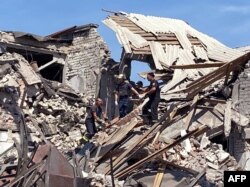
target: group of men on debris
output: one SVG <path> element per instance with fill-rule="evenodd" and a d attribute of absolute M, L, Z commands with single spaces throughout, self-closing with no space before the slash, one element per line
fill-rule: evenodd
<path fill-rule="evenodd" d="M 142 82 L 138 81 L 134 87 L 132 85 L 126 78 L 122 73 L 117 76 L 118 84 L 116 90 L 114 91 L 115 95 L 115 104 L 119 109 L 119 118 L 125 117 L 129 112 L 129 105 L 132 94 L 140 101 L 145 100 L 148 96 L 149 101 L 145 104 L 142 110 L 142 115 L 147 116 L 151 124 L 158 122 L 158 114 L 157 110 L 160 99 L 160 90 L 159 83 L 155 79 L 155 74 L 151 72 L 147 74 L 147 79 L 150 83 L 148 87 L 144 88 Z M 87 136 L 86 134 L 87 139 L 91 139 L 97 131 L 96 123 L 101 124 L 105 127 L 110 127 L 110 124 L 106 115 L 102 110 L 103 102 L 102 98 L 97 98 L 94 105 L 88 108 L 87 112 L 87 116 L 85 122 L 87 130 Z"/>

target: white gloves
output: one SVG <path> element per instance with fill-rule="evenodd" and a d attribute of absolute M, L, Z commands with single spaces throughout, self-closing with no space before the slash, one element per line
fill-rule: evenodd
<path fill-rule="evenodd" d="M 116 101 L 115 100 L 115 105 L 118 106 L 118 102 Z"/>

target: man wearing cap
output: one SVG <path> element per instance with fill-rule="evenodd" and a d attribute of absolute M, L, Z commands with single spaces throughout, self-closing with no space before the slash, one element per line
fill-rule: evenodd
<path fill-rule="evenodd" d="M 132 86 L 127 80 L 126 82 L 125 76 L 123 74 L 119 74 L 117 78 L 119 82 L 117 87 L 115 91 L 115 104 L 119 106 L 119 117 L 121 118 L 127 115 L 128 111 L 129 103 L 129 98 L 131 95 L 131 91 L 137 96 L 139 97 L 139 94 Z"/>
<path fill-rule="evenodd" d="M 151 117 L 152 123 L 154 123 L 158 121 L 158 110 L 157 112 L 159 102 L 160 100 L 160 92 L 159 83 L 155 80 L 155 76 L 154 73 L 151 72 L 147 74 L 147 80 L 150 81 L 150 85 L 147 88 L 144 93 L 144 97 L 149 97 L 149 101 L 147 102 L 143 108 L 143 115 L 148 114 L 148 111 L 150 108 L 151 112 Z"/>

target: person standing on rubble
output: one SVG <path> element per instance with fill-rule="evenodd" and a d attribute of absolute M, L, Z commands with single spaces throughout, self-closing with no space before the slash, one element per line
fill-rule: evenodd
<path fill-rule="evenodd" d="M 105 115 L 102 109 L 103 103 L 102 99 L 101 98 L 97 98 L 95 101 L 95 104 L 87 109 L 87 116 L 85 122 L 86 127 L 87 129 L 87 133 L 86 137 L 89 139 L 91 139 L 97 132 L 96 122 L 100 124 L 104 124 L 105 126 L 109 126 L 108 125 L 105 121 Z"/>
<path fill-rule="evenodd" d="M 137 96 L 139 97 L 139 94 L 125 78 L 126 77 L 122 74 L 119 74 L 117 77 L 118 81 L 118 85 L 115 91 L 115 105 L 118 106 L 119 106 L 119 117 L 121 118 L 127 115 L 128 111 L 129 103 L 129 97 L 131 96 L 131 92 L 132 92 Z"/>
<path fill-rule="evenodd" d="M 151 110 L 151 112 L 150 119 L 152 123 L 154 123 L 158 122 L 158 111 L 157 111 L 160 99 L 160 92 L 159 83 L 155 80 L 155 76 L 153 72 L 151 72 L 147 74 L 147 79 L 150 83 L 150 85 L 146 88 L 144 93 L 143 95 L 144 99 L 145 97 L 149 97 L 149 101 L 144 105 L 142 112 L 143 115 L 147 115 L 149 114 L 149 110 Z"/>

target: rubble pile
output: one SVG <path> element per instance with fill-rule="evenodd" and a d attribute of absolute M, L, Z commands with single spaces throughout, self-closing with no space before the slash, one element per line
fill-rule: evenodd
<path fill-rule="evenodd" d="M 0 131 L 0 139 L 1 149 L 0 156 L 1 166 L 5 166 L 7 164 L 17 164 L 21 156 L 17 146 L 25 141 L 31 146 L 26 154 L 32 159 L 32 156 L 35 152 L 37 146 L 49 141 L 59 150 L 63 153 L 69 151 L 71 151 L 81 144 L 80 141 L 86 130 L 84 123 L 86 108 L 92 101 L 84 98 L 84 96 L 77 95 L 73 90 L 61 83 L 44 79 L 40 75 L 35 73 L 31 67 L 21 55 L 6 53 L 0 57 L 1 67 L 0 94 Z M 26 77 L 27 73 L 23 71 L 22 63 L 27 66 L 30 71 L 37 75 L 38 83 L 30 85 L 27 83 L 27 79 L 31 79 L 31 77 Z M 21 125 L 25 125 L 25 129 L 22 129 Z M 23 136 L 25 136 L 26 140 L 22 140 Z M 1 181 L 1 185 L 3 185 L 5 181 Z"/>
<path fill-rule="evenodd" d="M 223 171 L 228 170 L 246 170 L 249 166 L 249 144 L 250 130 L 249 112 L 246 108 L 250 102 L 248 93 L 250 53 L 229 48 L 212 38 L 192 28 L 181 20 L 159 18 L 121 12 L 108 17 L 104 23 L 115 31 L 120 42 L 123 46 L 121 61 L 118 65 L 113 60 L 103 64 L 103 53 L 106 61 L 108 52 L 94 29 L 96 25 L 89 25 L 82 27 L 73 27 L 51 35 L 42 39 L 42 47 L 38 48 L 37 38 L 33 35 L 16 33 L 4 45 L 10 48 L 16 46 L 15 52 L 2 51 L 0 58 L 0 186 L 54 186 L 126 186 L 203 186 L 212 187 L 223 186 Z M 149 64 L 155 73 L 157 80 L 161 80 L 161 101 L 158 108 L 159 118 L 158 122 L 152 124 L 147 116 L 142 115 L 142 110 L 148 99 L 136 99 L 136 104 L 133 110 L 123 118 L 117 117 L 118 108 L 114 103 L 114 73 L 123 72 L 129 79 L 132 60 L 138 60 Z M 94 96 L 100 96 L 106 103 L 105 110 L 108 114 L 111 128 L 103 128 L 89 141 L 83 141 L 82 137 L 86 131 L 85 122 L 86 108 L 92 104 Z M 43 52 L 39 67 L 32 60 L 28 60 L 23 51 L 19 50 L 21 45 L 29 46 L 34 55 Z M 69 37 L 67 41 L 79 47 L 68 50 L 69 54 L 54 50 L 64 41 L 61 37 Z M 93 41 L 84 44 L 86 37 L 97 38 L 102 45 L 98 45 L 100 51 L 94 50 L 97 44 Z M 18 44 L 18 39 L 33 36 L 32 43 Z M 94 62 L 88 49 L 94 53 L 96 65 Z M 53 49 L 47 47 L 51 45 L 46 42 L 55 42 Z M 73 46 L 64 43 L 63 48 L 67 49 Z M 50 66 L 50 72 L 41 71 Z M 163 27 L 156 27 L 160 22 Z M 58 67 L 62 74 L 57 74 Z M 85 63 L 79 62 L 82 57 Z M 48 58 L 44 64 L 43 58 Z M 145 72 L 140 75 L 145 78 Z M 84 59 L 84 55 L 89 57 Z"/>
<path fill-rule="evenodd" d="M 202 172 L 206 167 L 206 180 L 214 184 L 218 183 L 223 182 L 223 171 L 227 170 L 231 171 L 235 171 L 240 169 L 236 161 L 230 154 L 223 150 L 222 144 L 211 143 L 208 139 L 209 142 L 204 146 L 203 140 L 200 142 L 195 139 L 191 138 L 189 140 L 185 140 L 189 142 L 190 147 L 181 145 L 177 146 L 170 150 L 166 154 L 166 160 L 169 162 L 174 163 L 179 166 L 193 170 L 198 172 Z"/>

